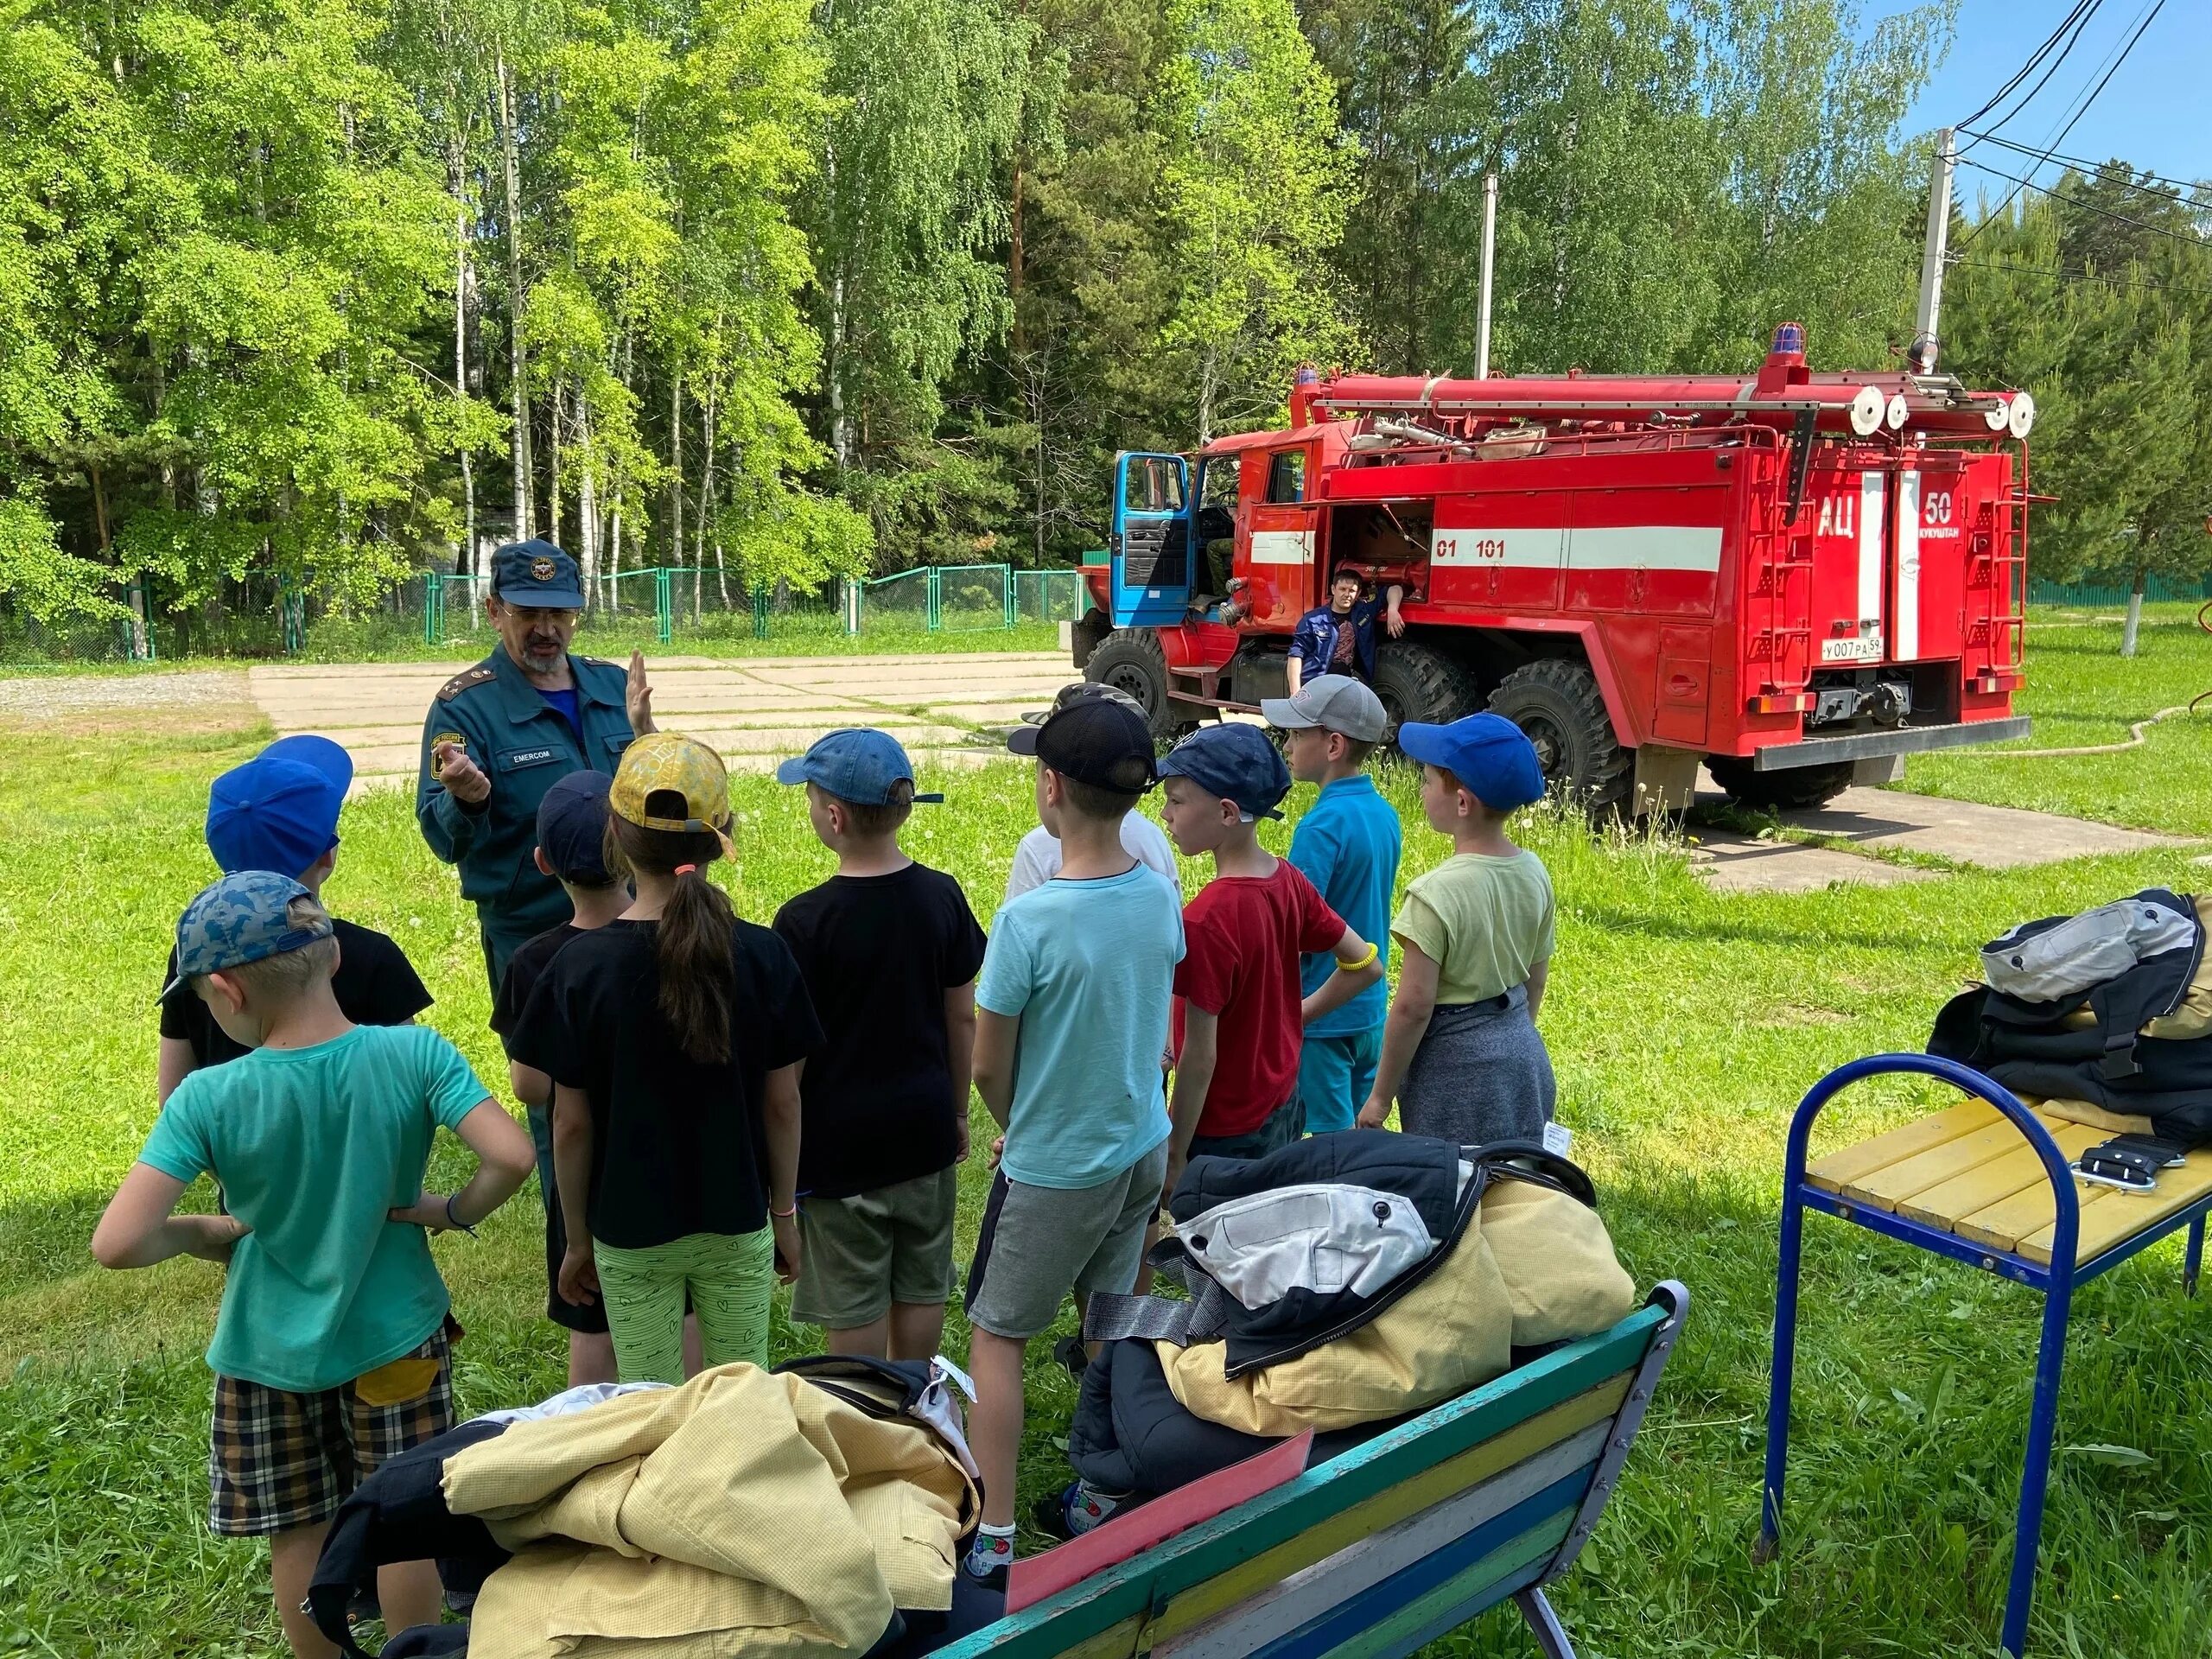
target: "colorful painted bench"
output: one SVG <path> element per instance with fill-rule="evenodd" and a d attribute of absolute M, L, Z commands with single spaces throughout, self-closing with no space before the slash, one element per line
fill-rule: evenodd
<path fill-rule="evenodd" d="M 946 1659 L 1129 1659 L 1149 1653 L 1156 1659 L 1369 1659 L 1409 1654 L 1503 1600 L 1514 1599 L 1548 1659 L 1573 1659 L 1573 1649 L 1542 1591 L 1572 1566 L 1611 1494 L 1688 1310 L 1688 1292 L 1672 1281 L 1657 1287 L 1646 1306 L 1608 1332 L 1559 1350 L 1309 1470 L 1302 1439 L 1132 1511 L 1071 1544 L 1017 1565 L 1007 1617 L 941 1651 Z"/>
<path fill-rule="evenodd" d="M 2201 1268 L 2207 1211 L 2212 1210 L 2212 1148 L 2192 1152 L 2183 1166 L 2163 1172 L 2152 1193 L 2135 1194 L 2075 1182 L 2070 1161 L 2119 1131 L 2144 1127 L 2075 1103 L 2029 1106 L 1990 1078 L 1961 1064 L 1925 1055 L 1893 1053 L 1854 1061 L 1829 1073 L 1801 1102 L 1790 1128 L 1785 1158 L 1772 1377 L 1759 1554 L 1770 1558 L 1777 1548 L 1789 1431 L 1804 1211 L 1815 1210 L 2031 1287 L 2045 1297 L 2001 1646 L 2016 1657 L 2024 1650 L 2072 1291 L 2185 1226 L 2184 1291 L 2194 1295 Z M 1821 1111 L 1840 1090 L 1870 1077 L 1902 1074 L 1929 1076 L 1958 1088 L 1967 1101 L 1808 1163 L 1809 1133 Z"/>

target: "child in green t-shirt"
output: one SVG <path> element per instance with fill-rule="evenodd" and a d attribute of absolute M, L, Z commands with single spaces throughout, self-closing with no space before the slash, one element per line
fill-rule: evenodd
<path fill-rule="evenodd" d="M 288 1639 L 302 1658 L 335 1652 L 301 1609 L 329 1519 L 353 1488 L 385 1460 L 452 1427 L 449 1298 L 427 1246 L 429 1232 L 474 1226 L 521 1185 L 535 1164 L 530 1137 L 491 1097 L 452 1045 L 427 1027 L 353 1026 L 339 1008 L 331 983 L 340 952 L 329 916 L 301 883 L 266 871 L 228 875 L 194 897 L 177 925 L 177 973 L 245 1054 L 227 1065 L 192 1071 L 177 1087 L 92 1236 L 93 1255 L 109 1268 L 138 1268 L 189 1253 L 228 1268 L 208 1362 L 217 1376 L 212 1427 L 210 1528 L 221 1535 L 269 1535 L 274 1599 Z M 442 1592 L 431 1562 L 385 1567 L 378 1588 L 388 1629 L 436 1621 Z M 435 1128 L 452 1128 L 481 1160 L 470 1181 L 448 1197 L 421 1190 Z M 204 1173 L 222 1183 L 229 1214 L 174 1214 L 188 1185 Z"/>
<path fill-rule="evenodd" d="M 1404 1131 L 1475 1144 L 1539 1138 L 1553 1116 L 1556 1082 L 1536 1025 L 1554 944 L 1554 902 L 1548 874 L 1535 855 L 1512 843 L 1503 828 L 1512 811 L 1542 798 L 1543 780 L 1533 745 L 1509 720 L 1485 712 L 1444 726 L 1409 722 L 1399 728 L 1399 747 L 1423 765 L 1422 804 L 1432 827 L 1453 839 L 1454 855 L 1411 883 L 1391 931 L 1402 950 L 1399 982 L 1389 1014 L 1373 1090 L 1357 1117 L 1361 1127 L 1382 1128 L 1395 1096 Z"/>

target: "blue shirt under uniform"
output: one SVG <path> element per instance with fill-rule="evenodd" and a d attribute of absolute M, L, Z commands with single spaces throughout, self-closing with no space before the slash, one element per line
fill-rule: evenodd
<path fill-rule="evenodd" d="M 388 1211 L 417 1202 L 435 1127 L 454 1128 L 490 1095 L 452 1044 L 429 1027 L 358 1027 L 344 1035 L 301 1050 L 258 1048 L 223 1065 L 194 1071 L 169 1097 L 141 1153 L 139 1160 L 182 1182 L 210 1172 L 222 1183 L 227 1209 L 251 1229 L 234 1247 L 207 1361 L 219 1374 L 303 1394 L 340 1386 L 410 1352 L 439 1329 L 450 1305 L 423 1227 L 388 1220 Z"/>
<path fill-rule="evenodd" d="M 1393 894 L 1402 853 L 1402 828 L 1397 812 L 1377 791 L 1370 777 L 1363 773 L 1325 785 L 1294 828 L 1287 857 L 1361 939 L 1387 947 Z M 1305 1029 L 1308 1036 L 1337 1036 L 1368 1031 L 1384 1023 L 1389 1006 L 1388 983 L 1379 982 Z M 1301 958 L 1301 992 L 1310 995 L 1337 969 L 1333 955 L 1313 954 Z"/>
<path fill-rule="evenodd" d="M 539 694 L 564 720 L 580 746 L 582 741 L 577 691 L 572 687 L 557 690 L 538 688 Z"/>
<path fill-rule="evenodd" d="M 1096 1185 L 1123 1172 L 1165 1141 L 1169 1131 L 1160 1066 L 1168 1033 L 1173 969 L 1185 950 L 1179 894 L 1155 872 L 1140 864 L 1120 876 L 1084 880 L 1052 879 L 1011 900 L 995 918 L 976 994 L 979 1007 L 1020 1020 L 1014 1084 L 1001 1168 L 1008 1179 L 1035 1186 L 1069 1189 Z"/>

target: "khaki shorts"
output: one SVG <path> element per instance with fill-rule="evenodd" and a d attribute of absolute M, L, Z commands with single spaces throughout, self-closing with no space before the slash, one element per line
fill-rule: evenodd
<path fill-rule="evenodd" d="M 807 1198 L 801 1207 L 802 1259 L 790 1315 L 794 1321 L 840 1331 L 865 1326 L 885 1316 L 893 1304 L 928 1305 L 946 1302 L 953 1287 L 952 1243 L 958 1192 L 958 1166 L 935 1173 L 842 1198 Z"/>

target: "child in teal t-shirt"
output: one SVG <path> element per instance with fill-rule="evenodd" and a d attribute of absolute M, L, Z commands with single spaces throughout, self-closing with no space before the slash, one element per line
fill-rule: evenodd
<path fill-rule="evenodd" d="M 493 1101 L 457 1050 L 429 1028 L 353 1027 L 339 1009 L 331 984 L 339 951 L 328 916 L 301 883 L 264 871 L 228 875 L 194 899 L 178 925 L 178 972 L 231 1038 L 251 1052 L 226 1065 L 193 1072 L 180 1084 L 95 1231 L 92 1251 L 105 1267 L 137 1268 L 187 1253 L 226 1264 L 228 1271 L 208 1362 L 218 1375 L 212 1429 L 210 1526 L 219 1535 L 270 1536 L 274 1599 L 296 1654 L 331 1651 L 301 1609 L 328 1520 L 353 1486 L 383 1461 L 452 1426 L 448 1294 L 429 1251 L 428 1233 L 478 1223 L 521 1185 L 535 1164 L 529 1135 Z M 378 1589 L 389 1629 L 435 1621 L 441 1590 L 430 1563 L 385 1568 Z M 424 1193 L 421 1185 L 435 1130 L 452 1128 L 482 1161 L 471 1181 L 449 1197 Z M 204 1173 L 223 1183 L 228 1215 L 173 1214 L 188 1185 Z"/>

